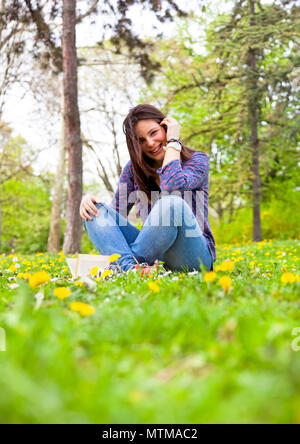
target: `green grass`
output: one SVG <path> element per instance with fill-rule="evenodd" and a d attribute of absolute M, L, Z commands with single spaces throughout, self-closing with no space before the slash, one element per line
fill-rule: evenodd
<path fill-rule="evenodd" d="M 217 271 L 217 279 L 207 285 L 202 274 L 172 274 L 168 276 L 141 278 L 139 272 L 121 276 L 114 280 L 97 282 L 94 291 L 75 285 L 66 269 L 62 257 L 49 255 L 0 257 L 0 326 L 6 331 L 6 351 L 0 352 L 0 423 L 41 423 L 45 422 L 88 423 L 296 423 L 300 421 L 300 351 L 292 351 L 292 341 L 300 342 L 292 333 L 293 328 L 300 327 L 299 302 L 299 281 L 285 284 L 280 280 L 284 272 L 291 272 L 295 277 L 299 268 L 299 243 L 295 241 L 273 242 L 219 247 L 217 265 L 226 259 L 236 260 L 232 272 Z M 32 289 L 26 279 L 16 277 L 18 273 L 33 273 L 43 268 L 56 280 L 44 285 L 40 289 Z M 83 317 L 69 308 L 72 301 L 84 301 L 96 309 L 94 315 Z M 53 289 L 65 285 L 73 291 L 68 298 L 61 300 L 53 295 Z M 227 293 L 217 282 L 224 275 L 231 275 L 232 288 Z M 35 309 L 36 301 L 35 294 L 42 289 L 45 297 L 40 307 Z M 160 287 L 159 293 L 152 292 L 148 284 L 154 280 Z M 8 271 L 13 263 L 21 266 L 14 271 Z M 17 288 L 9 288 L 14 283 L 18 284 Z"/>

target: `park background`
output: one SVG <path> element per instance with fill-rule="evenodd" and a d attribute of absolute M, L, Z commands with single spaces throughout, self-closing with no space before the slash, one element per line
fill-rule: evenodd
<path fill-rule="evenodd" d="M 0 6 L 0 324 L 9 339 L 6 353 L 0 353 L 1 421 L 13 422 L 299 422 L 299 356 L 292 345 L 294 329 L 300 326 L 297 295 L 299 291 L 299 167 L 300 19 L 298 2 L 285 0 L 248 0 L 220 2 L 160 0 L 137 1 L 57 0 L 3 0 Z M 218 256 L 214 274 L 185 274 L 122 277 L 114 281 L 86 283 L 72 280 L 65 262 L 65 255 L 93 252 L 93 247 L 84 232 L 78 210 L 82 194 L 91 193 L 109 202 L 123 167 L 129 158 L 121 124 L 129 109 L 138 103 L 151 103 L 180 122 L 182 139 L 187 146 L 206 152 L 210 160 L 209 220 L 216 240 Z M 93 402 L 90 394 L 96 390 L 103 394 Z M 69 302 L 87 304 L 71 310 Z M 133 208 L 129 220 L 139 223 Z M 76 29 L 77 41 L 70 39 Z"/>

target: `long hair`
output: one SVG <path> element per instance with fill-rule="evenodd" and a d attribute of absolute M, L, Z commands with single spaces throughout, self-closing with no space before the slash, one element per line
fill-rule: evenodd
<path fill-rule="evenodd" d="M 166 116 L 154 106 L 147 104 L 139 104 L 130 110 L 123 123 L 123 130 L 126 136 L 126 140 L 135 178 L 139 189 L 147 194 L 149 202 L 151 198 L 151 191 L 159 191 L 159 187 L 155 181 L 156 171 L 153 164 L 154 160 L 145 155 L 142 150 L 136 133 L 136 126 L 139 121 L 149 119 L 155 121 L 159 124 Z M 183 144 L 181 154 L 181 160 L 185 161 L 190 159 L 196 150 L 187 147 Z"/>

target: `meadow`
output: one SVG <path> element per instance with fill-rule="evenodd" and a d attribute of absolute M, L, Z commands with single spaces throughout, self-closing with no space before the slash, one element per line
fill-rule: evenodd
<path fill-rule="evenodd" d="M 72 279 L 63 254 L 55 255 L 40 253 L 29 255 L 9 254 L 0 257 L 0 423 L 286 423 L 300 423 L 300 389 L 299 240 L 287 240 L 217 246 L 218 258 L 213 272 L 166 273 L 161 266 L 151 273 L 136 270 L 115 278 L 79 280 Z"/>

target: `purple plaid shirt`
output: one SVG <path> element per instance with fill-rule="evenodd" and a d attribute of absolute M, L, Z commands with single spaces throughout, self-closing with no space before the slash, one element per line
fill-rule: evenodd
<path fill-rule="evenodd" d="M 214 262 L 216 259 L 216 252 L 215 241 L 210 226 L 208 218 L 209 178 L 209 160 L 206 154 L 201 152 L 195 152 L 190 159 L 184 162 L 177 160 L 170 161 L 167 165 L 158 169 L 157 172 L 160 178 L 160 187 L 162 194 L 166 194 L 171 193 L 180 195 L 191 208 L 203 233 Z M 155 195 L 151 206 L 145 194 L 141 193 L 135 180 L 131 161 L 128 161 L 122 171 L 116 193 L 110 205 L 126 218 L 135 202 L 142 221 L 145 221 L 155 201 L 156 197 Z"/>

